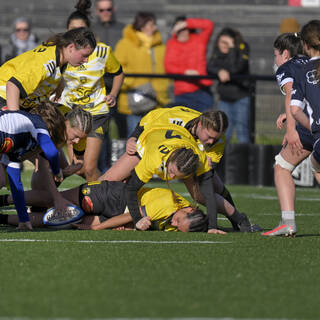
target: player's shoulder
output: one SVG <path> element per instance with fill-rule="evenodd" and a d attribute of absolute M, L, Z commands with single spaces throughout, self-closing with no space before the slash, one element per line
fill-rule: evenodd
<path fill-rule="evenodd" d="M 294 70 L 297 69 L 302 68 L 309 63 L 310 60 L 309 57 L 305 56 L 298 56 L 289 60 L 279 67 L 277 73 L 286 72 L 290 72 L 290 70 Z"/>
<path fill-rule="evenodd" d="M 39 129 L 43 129 L 47 130 L 47 127 L 42 119 L 39 115 L 30 113 L 30 112 L 25 111 L 21 110 L 13 111 L 5 110 L 0 112 L 0 117 L 4 119 L 2 120 L 8 123 L 14 123 L 16 130 L 24 130 L 28 127 L 28 130 Z"/>
<path fill-rule="evenodd" d="M 92 55 L 99 58 L 106 58 L 109 52 L 111 51 L 111 47 L 106 44 L 102 42 L 98 42 L 96 46 L 94 51 L 93 51 Z"/>
<path fill-rule="evenodd" d="M 9 110 L 1 110 L 0 114 L 1 116 L 5 116 L 7 118 L 24 119 L 22 118 L 28 119 L 32 119 L 36 117 L 40 117 L 38 115 L 30 113 L 26 111 L 22 110 L 17 110 L 13 111 Z"/>
<path fill-rule="evenodd" d="M 38 46 L 31 50 L 26 52 L 26 54 L 35 56 L 38 59 L 42 59 L 44 60 L 49 58 L 52 59 L 56 60 L 58 54 L 56 46 L 47 46 L 43 44 L 38 45 Z"/>
<path fill-rule="evenodd" d="M 307 64 L 310 60 L 310 58 L 306 56 L 302 55 L 298 56 L 290 60 L 293 65 L 303 65 Z"/>
<path fill-rule="evenodd" d="M 304 67 L 305 70 L 310 70 L 318 66 L 320 62 L 320 57 L 313 57 L 315 58 L 310 58 L 308 62 Z"/>
<path fill-rule="evenodd" d="M 30 120 L 30 121 L 33 125 L 36 128 L 47 129 L 47 127 L 45 123 L 40 115 L 36 114 L 21 110 L 20 110 L 16 112 L 18 113 L 26 118 Z"/>

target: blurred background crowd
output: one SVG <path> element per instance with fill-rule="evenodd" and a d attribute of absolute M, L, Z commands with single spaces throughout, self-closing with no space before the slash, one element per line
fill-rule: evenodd
<path fill-rule="evenodd" d="M 211 108 L 223 109 L 228 115 L 231 123 L 227 136 L 228 141 L 242 143 L 251 142 L 267 144 L 276 144 L 281 142 L 282 133 L 274 130 L 274 122 L 282 107 L 282 99 L 274 80 L 273 42 L 276 36 L 283 32 L 294 32 L 299 30 L 299 26 L 316 16 L 316 10 L 320 11 L 320 7 L 306 7 L 290 6 L 288 0 L 256 1 L 223 0 L 215 1 L 200 0 L 196 3 L 189 0 L 179 1 L 102 0 L 92 1 L 91 16 L 93 23 L 91 27 L 99 40 L 106 43 L 112 47 L 126 74 L 152 73 L 157 74 L 180 74 L 190 76 L 212 75 L 213 79 L 167 78 L 153 78 L 151 82 L 155 91 L 155 100 L 152 105 L 161 106 L 184 104 L 202 111 Z M 27 50 L 31 49 L 54 33 L 65 31 L 67 16 L 73 11 L 77 1 L 47 0 L 32 0 L 25 2 L 14 0 L 9 2 L 1 0 L 0 25 L 1 63 Z M 132 112 L 128 103 L 126 88 L 138 87 L 145 82 L 145 78 L 127 77 L 123 87 L 123 93 L 119 96 L 117 109 L 113 110 L 113 125 L 115 137 L 125 139 L 135 126 L 141 115 L 137 111 Z M 251 73 L 253 81 L 234 80 L 230 81 L 230 75 L 247 75 Z M 150 64 L 146 63 L 146 59 L 151 60 Z"/>
<path fill-rule="evenodd" d="M 126 77 L 117 100 L 117 106 L 111 109 L 112 118 L 110 127 L 102 148 L 106 152 L 100 156 L 100 163 L 111 165 L 110 150 L 122 152 L 125 140 L 131 133 L 142 116 L 151 109 L 158 107 L 168 107 L 176 105 L 185 105 L 202 112 L 213 108 L 223 110 L 229 117 L 229 126 L 226 136 L 228 145 L 254 143 L 258 145 L 280 145 L 284 133 L 275 129 L 275 120 L 283 108 L 283 100 L 275 80 L 273 42 L 280 33 L 289 32 L 298 32 L 301 25 L 317 17 L 317 13 L 320 9 L 319 4 L 303 7 L 301 3 L 284 0 L 200 0 L 196 2 L 189 0 L 148 0 L 92 0 L 90 5 L 89 16 L 92 22 L 91 27 L 97 39 L 111 46 L 114 54 L 121 64 Z M 24 2 L 13 0 L 9 2 L 1 0 L 0 39 L 0 63 L 34 47 L 55 33 L 65 32 L 68 15 L 74 11 L 78 1 L 48 0 L 31 0 Z M 106 87 L 110 89 L 112 85 L 112 78 L 105 75 Z M 152 74 L 156 77 L 141 77 L 141 74 Z M 249 156 L 244 156 L 245 167 Z M 139 92 L 148 97 L 141 99 Z"/>

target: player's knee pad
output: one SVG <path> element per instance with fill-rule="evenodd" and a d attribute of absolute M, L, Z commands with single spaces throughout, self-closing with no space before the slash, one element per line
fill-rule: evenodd
<path fill-rule="evenodd" d="M 275 164 L 273 165 L 278 165 L 284 169 L 289 170 L 287 171 L 292 172 L 295 168 L 296 167 L 284 159 L 281 155 L 282 154 L 279 154 L 275 156 Z"/>

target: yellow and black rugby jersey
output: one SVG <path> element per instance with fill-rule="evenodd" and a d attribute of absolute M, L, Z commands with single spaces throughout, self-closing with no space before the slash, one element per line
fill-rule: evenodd
<path fill-rule="evenodd" d="M 135 171 L 138 177 L 142 182 L 146 183 L 151 179 L 153 175 L 158 175 L 163 180 L 172 180 L 167 174 L 167 169 L 166 162 L 174 150 L 181 148 L 191 148 L 195 154 L 199 155 L 199 165 L 196 174 L 199 176 L 211 170 L 205 153 L 199 149 L 195 140 L 188 130 L 182 127 L 169 124 L 165 126 L 155 126 L 152 128 L 143 131 L 137 142 L 137 151 L 141 159 L 137 166 L 135 167 Z"/>
<path fill-rule="evenodd" d="M 222 134 L 219 140 L 209 149 L 205 149 L 205 151 L 207 155 L 211 160 L 211 161 L 215 163 L 219 163 L 224 153 L 226 142 L 226 138 L 225 134 Z M 201 146 L 203 149 L 203 145 L 202 144 L 198 144 L 198 145 L 201 150 Z"/>
<path fill-rule="evenodd" d="M 109 113 L 109 108 L 104 99 L 107 94 L 105 84 L 103 77 L 105 74 L 116 75 L 122 73 L 122 67 L 114 55 L 111 48 L 103 43 L 99 42 L 93 52 L 89 57 L 88 62 L 76 67 L 68 65 L 63 75 L 65 82 L 65 87 L 61 97 L 60 103 L 71 107 L 75 104 L 82 105 L 84 109 L 93 115 Z"/>
<path fill-rule="evenodd" d="M 34 49 L 26 52 L 8 61 L 0 67 L 0 96 L 4 99 L 6 99 L 6 83 L 10 80 L 20 89 L 20 107 L 27 109 L 35 107 L 40 102 L 48 99 L 49 97 L 56 88 L 62 77 L 59 65 L 59 52 L 56 46 L 46 46 L 40 45 Z"/>
<path fill-rule="evenodd" d="M 149 112 L 141 119 L 139 125 L 145 129 L 147 129 L 155 125 L 163 125 L 172 124 L 184 127 L 190 121 L 200 116 L 201 112 L 182 106 L 177 106 L 170 108 L 158 108 Z M 211 159 L 212 162 L 219 163 L 223 155 L 226 141 L 225 134 L 222 134 L 220 139 L 209 149 L 205 150 L 207 154 Z M 204 147 L 198 139 L 197 142 L 200 150 L 204 150 Z"/>
<path fill-rule="evenodd" d="M 185 199 L 181 196 L 175 192 L 176 199 L 173 198 L 172 191 L 168 189 L 162 188 L 152 188 L 142 187 L 138 193 L 138 197 L 142 213 L 145 216 L 149 216 L 151 220 L 152 224 L 150 229 L 154 230 L 167 231 L 177 231 L 177 228 L 170 224 L 172 215 L 173 214 L 180 209 L 188 207 L 192 207 L 191 206 L 190 202 Z"/>

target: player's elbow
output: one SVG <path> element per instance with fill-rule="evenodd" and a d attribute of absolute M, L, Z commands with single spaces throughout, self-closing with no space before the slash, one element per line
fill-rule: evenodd
<path fill-rule="evenodd" d="M 291 114 L 296 118 L 302 110 L 297 106 L 293 106 L 295 105 L 291 106 Z"/>

